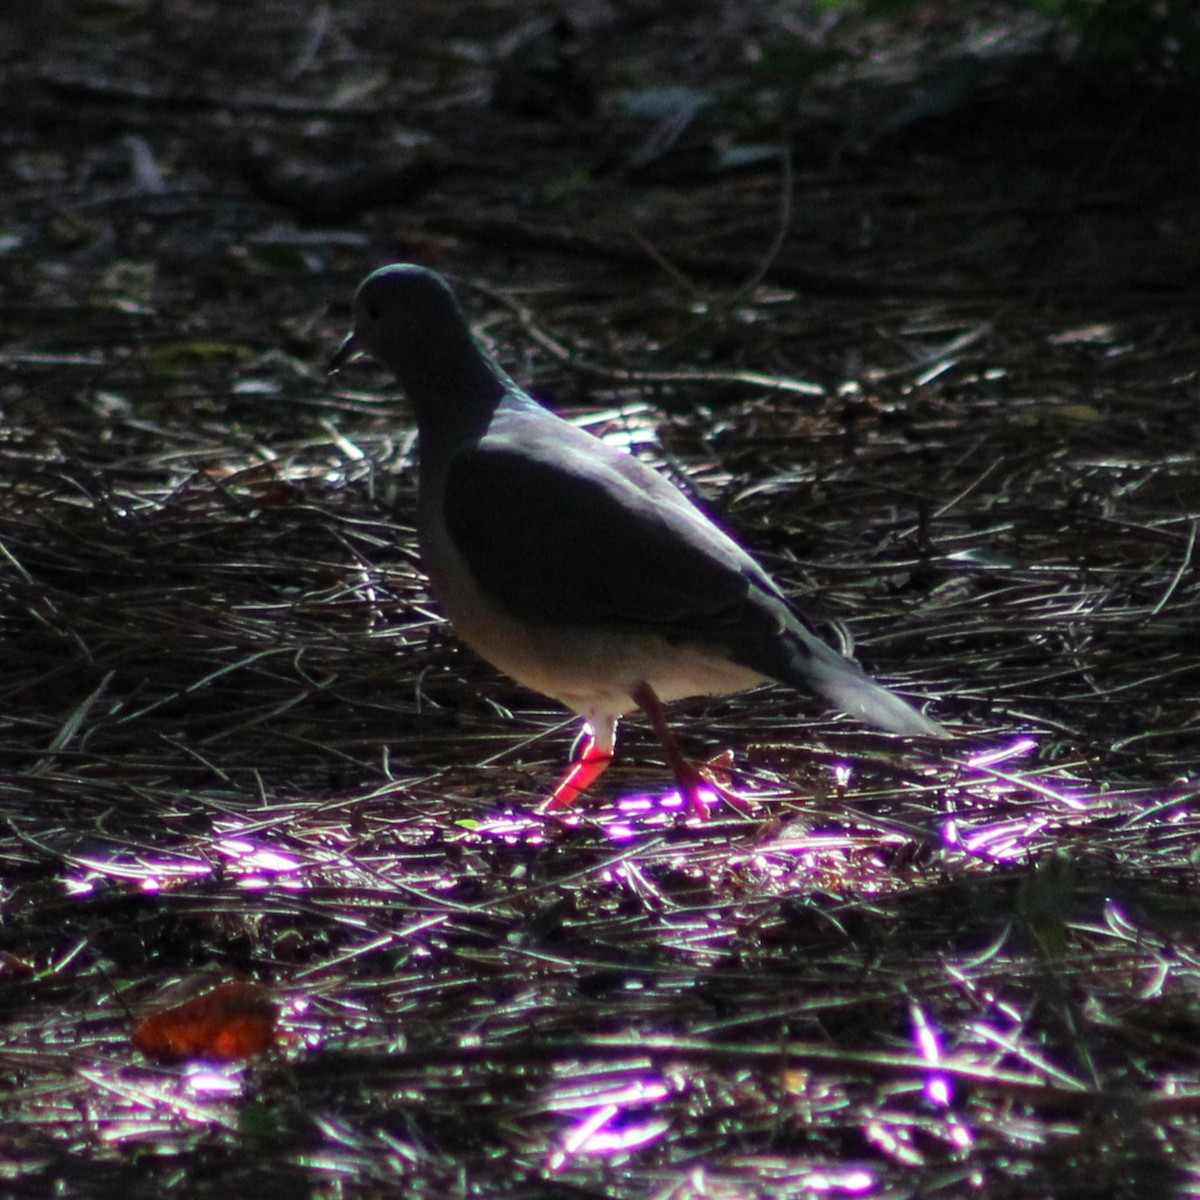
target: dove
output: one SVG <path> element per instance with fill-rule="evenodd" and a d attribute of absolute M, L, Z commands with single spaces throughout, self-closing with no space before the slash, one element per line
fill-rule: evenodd
<path fill-rule="evenodd" d="M 586 724 L 576 757 L 546 805 L 547 810 L 570 808 L 611 763 L 619 720 L 639 708 L 648 716 L 690 813 L 707 816 L 706 787 L 744 810 L 745 803 L 687 759 L 667 721 L 664 705 L 681 698 L 732 694 L 772 680 L 816 697 L 867 724 L 901 736 L 948 737 L 944 728 L 813 634 L 792 602 L 749 554 L 660 472 L 551 412 L 518 386 L 473 335 L 452 289 L 440 274 L 416 264 L 393 264 L 369 274 L 355 294 L 353 329 L 332 358 L 335 371 L 361 352 L 392 371 L 416 414 L 419 465 L 417 531 L 422 561 L 436 599 L 459 637 L 500 671 L 578 714 Z"/>

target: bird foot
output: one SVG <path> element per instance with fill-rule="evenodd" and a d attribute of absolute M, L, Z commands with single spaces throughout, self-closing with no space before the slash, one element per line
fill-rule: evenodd
<path fill-rule="evenodd" d="M 688 814 L 704 821 L 711 817 L 708 797 L 714 796 L 743 815 L 752 815 L 757 807 L 754 802 L 732 790 L 728 782 L 732 766 L 732 753 L 725 751 L 699 767 L 686 758 L 666 722 L 660 702 L 648 685 L 643 684 L 634 692 L 634 698 L 648 715 L 663 748 Z M 590 726 L 585 728 L 579 752 L 562 779 L 541 808 L 542 812 L 553 813 L 572 808 L 613 762 L 611 727 L 602 725 L 599 738 Z"/>
<path fill-rule="evenodd" d="M 710 790 L 741 814 L 749 815 L 755 810 L 752 802 L 739 795 L 713 776 L 719 773 L 727 778 L 733 757 L 727 752 L 723 752 L 703 767 L 697 767 L 684 756 L 678 742 L 668 724 L 661 702 L 649 684 L 642 682 L 631 693 L 633 699 L 646 714 L 661 745 L 687 807 L 688 813 L 704 821 L 710 817 L 709 807 L 702 795 L 702 790 Z"/>
<path fill-rule="evenodd" d="M 732 762 L 731 752 L 725 751 L 699 767 L 681 756 L 671 764 L 678 786 L 687 806 L 688 813 L 706 821 L 711 817 L 710 807 L 704 796 L 705 792 L 712 794 L 744 816 L 751 816 L 757 811 L 757 803 L 733 790 L 726 782 Z"/>
<path fill-rule="evenodd" d="M 559 811 L 573 807 L 582 795 L 605 771 L 612 762 L 613 756 L 611 752 L 598 749 L 595 738 L 589 733 L 584 736 L 582 751 L 542 807 L 543 812 Z"/>

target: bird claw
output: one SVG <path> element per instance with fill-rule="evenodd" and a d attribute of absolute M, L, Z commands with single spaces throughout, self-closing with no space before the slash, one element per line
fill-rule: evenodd
<path fill-rule="evenodd" d="M 723 775 L 727 780 L 732 757 L 727 750 L 699 768 L 684 759 L 675 764 L 676 779 L 686 803 L 688 812 L 702 820 L 708 820 L 711 816 L 710 806 L 702 794 L 706 791 L 713 794 L 743 816 L 754 816 L 758 806 L 752 799 L 741 795 L 723 782 L 718 782 L 717 775 Z"/>

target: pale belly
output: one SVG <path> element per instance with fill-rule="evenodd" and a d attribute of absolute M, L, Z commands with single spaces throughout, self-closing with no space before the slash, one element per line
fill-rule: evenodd
<path fill-rule="evenodd" d="M 440 605 L 460 637 L 486 660 L 517 681 L 560 702 L 589 720 L 600 714 L 618 717 L 638 707 L 629 693 L 640 683 L 648 683 L 662 702 L 688 697 L 739 692 L 765 682 L 765 677 L 728 659 L 717 650 L 694 644 L 672 643 L 654 634 L 605 629 L 587 629 L 527 624 L 484 603 L 477 585 L 450 548 L 440 555 L 425 548 L 424 556 Z"/>

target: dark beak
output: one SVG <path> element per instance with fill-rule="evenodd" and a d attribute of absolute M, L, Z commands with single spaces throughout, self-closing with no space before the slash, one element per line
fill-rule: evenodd
<path fill-rule="evenodd" d="M 351 332 L 343 341 L 328 363 L 327 372 L 332 373 L 337 371 L 352 359 L 363 351 L 355 333 Z"/>

